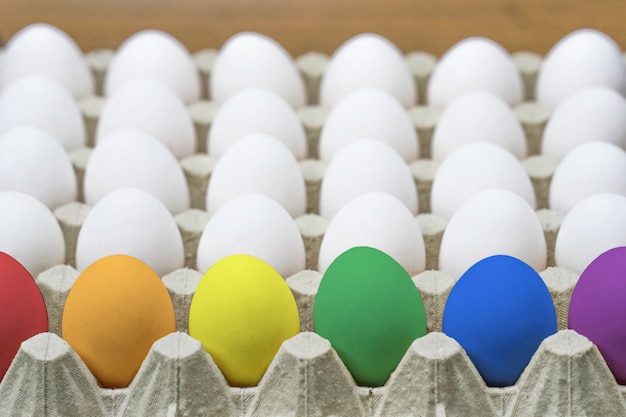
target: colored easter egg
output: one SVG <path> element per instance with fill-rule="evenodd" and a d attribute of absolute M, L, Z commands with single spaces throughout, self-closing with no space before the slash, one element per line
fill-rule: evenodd
<path fill-rule="evenodd" d="M 62 336 L 81 358 L 103 387 L 116 388 L 128 386 L 136 374 L 153 343 L 157 340 L 176 330 L 174 309 L 166 288 L 158 276 L 148 265 L 134 257 L 123 255 L 112 255 L 100 259 L 93 263 L 80 274 L 69 292 L 63 312 L 62 323 Z"/>
<path fill-rule="evenodd" d="M 587 338 L 596 345 L 620 385 L 626 384 L 626 358 L 624 354 L 626 347 L 626 328 L 622 319 L 626 314 L 626 305 L 623 300 L 626 295 L 626 247 L 622 246 L 610 249 L 601 254 L 588 265 L 581 275 L 572 294 L 569 313 L 569 327 Z"/>
<path fill-rule="evenodd" d="M 464 349 L 485 381 L 490 386 L 510 386 L 514 384 L 543 340 L 556 332 L 556 314 L 549 291 L 540 276 L 529 265 L 518 259 L 507 255 L 496 255 L 484 259 L 476 263 L 466 271 L 456 283 L 447 299 L 443 316 L 443 332 L 457 341 Z"/>
<path fill-rule="evenodd" d="M 4 252 L 0 252 L 0 377 L 1 381 L 10 365 L 22 342 L 36 334 L 48 331 L 48 317 L 44 300 L 31 274 L 16 260 Z"/>
<path fill-rule="evenodd" d="M 201 342 L 232 386 L 253 386 L 257 384 L 267 369 L 283 341 L 295 336 L 300 331 L 300 321 L 297 306 L 290 289 L 279 273 L 267 263 L 250 255 L 237 254 L 226 257 L 215 263 L 205 274 L 198 285 L 191 303 L 189 314 L 189 334 Z"/>
<path fill-rule="evenodd" d="M 426 323 L 424 306 L 420 295 L 408 274 L 400 264 L 384 252 L 370 247 L 361 246 L 349 249 L 337 257 L 326 270 L 319 287 L 314 308 L 314 331 L 329 341 L 358 384 L 362 386 L 382 386 L 393 372 L 413 341 L 426 334 Z"/>

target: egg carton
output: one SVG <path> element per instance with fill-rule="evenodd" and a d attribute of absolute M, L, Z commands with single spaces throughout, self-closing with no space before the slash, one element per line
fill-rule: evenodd
<path fill-rule="evenodd" d="M 90 208 L 80 200 L 54 210 L 63 230 L 67 247 L 66 264 L 55 266 L 36 277 L 50 315 L 50 333 L 40 334 L 24 342 L 0 386 L 0 415 L 95 416 L 173 416 L 177 415 L 262 416 L 286 415 L 303 416 L 457 416 L 626 415 L 626 388 L 618 386 L 594 344 L 567 328 L 567 310 L 578 275 L 554 266 L 554 243 L 564 214 L 547 208 L 550 182 L 556 163 L 539 155 L 542 132 L 551 112 L 533 100 L 534 84 L 542 57 L 530 52 L 513 53 L 525 83 L 526 101 L 514 108 L 526 134 L 530 156 L 522 162 L 531 178 L 537 199 L 537 214 L 543 226 L 548 248 L 548 268 L 540 274 L 550 291 L 556 308 L 559 333 L 545 340 L 516 384 L 505 388 L 488 388 L 461 347 L 441 332 L 443 307 L 455 281 L 437 269 L 439 246 L 447 220 L 430 213 L 430 189 L 439 164 L 430 158 L 430 142 L 439 114 L 423 102 L 407 110 L 418 132 L 422 158 L 410 165 L 418 192 L 420 213 L 416 218 L 425 238 L 427 270 L 412 278 L 424 301 L 427 317 L 428 335 L 415 341 L 384 387 L 358 387 L 328 342 L 313 332 L 313 307 L 321 276 L 316 270 L 319 247 L 329 221 L 319 215 L 319 189 L 326 165 L 317 156 L 317 144 L 327 111 L 317 105 L 319 84 L 329 57 L 313 51 L 296 59 L 308 91 L 309 105 L 297 111 L 308 138 L 310 159 L 299 162 L 307 185 L 308 213 L 296 219 L 306 245 L 306 270 L 287 278 L 301 316 L 301 333 L 283 344 L 259 385 L 251 388 L 230 387 L 208 353 L 187 332 L 189 305 L 202 274 L 195 269 L 198 240 L 209 218 L 204 206 L 206 188 L 216 160 L 206 153 L 206 136 L 218 106 L 210 100 L 209 82 L 215 50 L 203 50 L 194 55 L 202 81 L 204 100 L 188 106 L 196 129 L 198 153 L 180 161 L 192 195 L 192 208 L 175 216 L 185 244 L 185 268 L 162 277 L 176 310 L 177 331 L 156 342 L 130 386 L 123 389 L 102 389 L 73 349 L 60 338 L 61 318 L 65 299 L 79 272 L 74 269 L 76 237 Z M 88 131 L 87 147 L 70 152 L 82 194 L 82 178 L 94 141 L 95 129 L 105 99 L 95 95 L 79 102 Z M 425 96 L 426 84 L 437 59 L 424 51 L 406 54 L 422 101 Z M 100 94 L 112 50 L 100 50 L 86 54 Z"/>

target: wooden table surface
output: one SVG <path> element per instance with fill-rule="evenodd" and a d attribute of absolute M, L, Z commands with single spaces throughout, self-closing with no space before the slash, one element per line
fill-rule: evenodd
<path fill-rule="evenodd" d="M 159 29 L 174 35 L 193 52 L 206 48 L 219 48 L 227 38 L 240 31 L 256 31 L 274 38 L 294 56 L 310 51 L 330 53 L 351 36 L 363 32 L 376 32 L 390 39 L 405 52 L 423 50 L 439 56 L 457 41 L 470 36 L 485 36 L 497 41 L 510 51 L 527 50 L 545 54 L 557 40 L 577 28 L 592 27 L 603 31 L 615 39 L 622 48 L 626 48 L 626 2 L 622 0 L 526 0 L 379 0 L 80 0 L 0 0 L 0 38 L 5 42 L 21 28 L 31 23 L 44 22 L 57 26 L 72 36 L 84 51 L 100 48 L 117 48 L 127 37 L 143 29 Z"/>

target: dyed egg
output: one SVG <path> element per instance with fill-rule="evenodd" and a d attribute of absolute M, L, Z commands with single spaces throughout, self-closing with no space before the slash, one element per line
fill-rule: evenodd
<path fill-rule="evenodd" d="M 270 364 L 281 344 L 286 340 L 296 335 L 300 330 L 300 320 L 297 306 L 290 289 L 279 273 L 267 263 L 253 256 L 239 254 L 225 257 L 211 266 L 198 284 L 190 306 L 189 317 L 189 334 L 201 342 L 232 386 L 253 386 L 257 384 Z"/>
<path fill-rule="evenodd" d="M 284 207 L 294 218 L 305 213 L 306 207 L 306 193 L 305 182 L 298 162 L 289 149 L 276 139 L 268 135 L 262 134 L 253 134 L 245 137 L 233 144 L 216 163 L 211 175 L 207 189 L 206 202 L 207 211 L 211 214 L 228 201 L 237 196 L 249 192 L 257 192 L 271 197 Z"/>
<path fill-rule="evenodd" d="M 447 299 L 443 315 L 443 332 L 457 341 L 464 349 L 485 381 L 490 386 L 513 386 L 543 340 L 557 331 L 557 325 L 555 309 L 548 289 L 536 271 L 525 263 L 514 257 L 502 255 L 496 255 L 481 260 L 468 269 L 456 283 Z"/>
<path fill-rule="evenodd" d="M 62 146 L 54 137 L 40 129 L 29 126 L 19 126 L 0 134 L 0 190 L 10 190 L 24 192 L 37 198 L 52 210 L 62 205 L 75 201 L 77 197 L 77 181 L 71 160 Z"/>
<path fill-rule="evenodd" d="M 4 252 L 0 252 L 0 341 L 0 382 L 4 376 L 19 348 L 22 342 L 34 335 L 48 331 L 48 317 L 44 300 L 31 274 L 16 260 Z"/>
<path fill-rule="evenodd" d="M 424 241 L 420 228 L 413 215 L 401 201 L 387 193 L 373 192 L 357 196 L 340 209 L 330 222 L 322 239 L 319 250 L 318 270 L 323 274 L 338 255 L 355 246 L 368 246 L 381 250 L 399 262 L 411 276 L 418 274 L 424 270 L 426 257 Z"/>
<path fill-rule="evenodd" d="M 580 29 L 566 35 L 553 46 L 544 59 L 537 77 L 536 86 L 536 96 L 538 102 L 553 108 L 573 93 L 586 87 L 595 86 L 604 86 L 615 90 L 621 94 L 626 94 L 626 69 L 624 65 L 621 48 L 615 41 L 605 34 L 599 31 L 591 29 Z"/>
<path fill-rule="evenodd" d="M 46 24 L 38 23 L 25 27 L 11 37 L 3 51 L 2 65 L 0 69 L 0 88 L 4 89 L 9 84 L 19 78 L 29 76 L 40 76 L 56 82 L 68 90 L 73 97 L 77 99 L 91 95 L 94 88 L 91 72 L 81 50 L 71 37 L 56 27 Z"/>
<path fill-rule="evenodd" d="M 59 84 L 46 78 L 31 76 L 18 79 L 3 89 L 0 95 L 0 132 L 25 125 L 37 127 L 47 132 L 60 142 L 66 151 L 70 151 L 85 145 L 86 138 L 86 128 L 79 107 L 70 93 Z"/>
<path fill-rule="evenodd" d="M 81 358 L 102 386 L 109 388 L 119 388 L 128 386 L 134 377 L 154 342 L 176 330 L 175 315 L 173 306 L 166 288 L 159 277 L 148 265 L 133 257 L 125 255 L 112 255 L 100 259 L 92 264 L 81 273 L 71 288 L 64 306 L 62 321 L 62 336 Z"/>
<path fill-rule="evenodd" d="M 108 68 L 105 80 L 105 92 L 108 97 L 128 81 L 136 79 L 150 79 L 161 83 L 167 86 L 177 94 L 185 103 L 189 104 L 198 100 L 200 96 L 200 79 L 192 56 L 182 43 L 172 36 L 164 32 L 156 30 L 146 30 L 137 33 L 126 39 L 116 52 Z"/>
<path fill-rule="evenodd" d="M 314 307 L 314 324 L 315 332 L 328 340 L 356 381 L 361 386 L 383 386 L 413 341 L 427 333 L 424 306 L 420 295 L 411 278 L 401 265 L 384 252 L 370 247 L 360 246 L 345 251 L 334 260 L 323 275 L 317 294 Z"/>
<path fill-rule="evenodd" d="M 161 277 L 184 266 L 184 249 L 181 234 L 173 217 L 165 205 L 150 193 L 140 188 L 119 188 L 106 195 L 92 207 L 85 219 L 77 237 L 76 250 L 76 266 L 80 272 L 99 259 L 108 255 L 123 254 L 135 257 L 146 263 Z"/>
<path fill-rule="evenodd" d="M 245 136 L 263 133 L 276 138 L 286 145 L 299 161 L 307 157 L 307 138 L 303 127 L 295 111 L 284 98 L 272 90 L 259 88 L 247 88 L 228 97 L 219 107 L 211 123 L 207 137 L 207 148 L 212 156 L 219 158 L 234 143 Z"/>
<path fill-rule="evenodd" d="M 626 384 L 626 358 L 624 354 L 626 347 L 626 328 L 622 319 L 626 314 L 626 306 L 623 301 L 626 296 L 626 247 L 622 246 L 610 249 L 596 257 L 583 271 L 572 293 L 569 312 L 569 328 L 586 337 L 597 346 L 616 379 L 618 384 L 622 385 Z"/>
<path fill-rule="evenodd" d="M 91 153 L 85 169 L 83 184 L 86 204 L 92 206 L 113 190 L 126 187 L 137 187 L 149 192 L 159 199 L 168 209 L 171 213 L 176 214 L 188 209 L 190 205 L 190 197 L 186 178 L 180 165 L 175 157 L 164 144 L 148 133 L 134 129 L 118 129 L 106 134 Z"/>
<path fill-rule="evenodd" d="M 371 33 L 363 33 L 350 38 L 337 49 L 329 61 L 324 73 L 320 86 L 320 102 L 323 107 L 331 108 L 347 95 L 362 88 L 372 88 L 383 91 L 394 97 L 405 107 L 409 107 L 415 104 L 417 100 L 417 93 L 410 69 L 401 51 L 389 40 L 379 35 Z"/>
<path fill-rule="evenodd" d="M 465 93 L 478 90 L 490 92 L 500 97 L 510 105 L 515 105 L 521 102 L 523 98 L 523 82 L 519 71 L 511 55 L 499 44 L 489 39 L 477 37 L 473 37 L 462 40 L 451 47 L 438 61 L 429 80 L 427 88 L 427 101 L 429 105 L 438 109 L 444 109 L 452 100 Z"/>
<path fill-rule="evenodd" d="M 497 145 L 487 142 L 474 142 L 460 147 L 449 154 L 443 161 L 436 173 L 432 184 L 431 197 L 432 213 L 449 219 L 460 206 L 469 198 L 479 192 L 491 188 L 500 188 L 507 189 L 521 196 L 534 208 L 536 204 L 535 193 L 529 176 L 522 164 L 512 153 Z"/>
<path fill-rule="evenodd" d="M 272 90 L 284 98 L 292 107 L 297 108 L 304 106 L 307 100 L 305 86 L 295 63 L 290 55 L 278 42 L 264 35 L 252 32 L 241 32 L 228 39 L 220 49 L 214 63 L 210 79 L 212 97 L 216 102 L 221 103 L 234 94 L 247 88 L 257 87 Z"/>
<path fill-rule="evenodd" d="M 195 132 L 192 119 L 183 101 L 170 88 L 156 81 L 148 79 L 134 79 L 128 81 L 113 92 L 106 101 L 100 115 L 95 135 L 96 144 L 98 143 L 110 133 L 121 128 L 141 130 L 152 135 L 165 145 L 176 158 L 181 159 L 194 153 L 196 146 Z"/>
<path fill-rule="evenodd" d="M 599 141 L 611 143 L 626 150 L 626 120 L 623 116 L 626 112 L 626 99 L 622 94 L 606 87 L 589 87 L 573 93 L 561 102 L 553 111 L 545 127 L 542 138 L 542 154 L 559 161 L 569 152 L 578 146 L 593 141 Z"/>
<path fill-rule="evenodd" d="M 414 216 L 418 211 L 417 192 L 411 171 L 406 163 L 396 151 L 381 140 L 365 138 L 361 138 L 348 143 L 339 151 L 328 165 L 323 177 L 320 190 L 320 214 L 330 220 L 348 202 L 358 195 L 368 192 L 385 192 L 394 196 L 404 203 Z"/>
<path fill-rule="evenodd" d="M 373 89 L 361 89 L 347 95 L 334 105 L 327 116 L 320 133 L 319 144 L 320 159 L 327 163 L 348 143 L 360 138 L 369 137 L 383 141 L 396 150 L 408 164 L 417 159 L 419 155 L 418 137 L 414 126 L 406 110 L 396 98 L 385 92 Z"/>
<path fill-rule="evenodd" d="M 492 93 L 481 91 L 476 91 L 463 94 L 451 101 L 449 105 L 441 112 L 433 133 L 432 144 L 433 160 L 442 161 L 455 150 L 464 145 L 480 141 L 492 143 L 508 150 L 521 160 L 527 156 L 527 147 L 525 134 L 521 124 L 513 111 L 504 100 Z"/>

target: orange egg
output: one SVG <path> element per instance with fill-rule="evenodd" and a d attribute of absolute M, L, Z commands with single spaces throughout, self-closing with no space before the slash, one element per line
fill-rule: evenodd
<path fill-rule="evenodd" d="M 133 257 L 125 255 L 112 255 L 94 262 L 81 273 L 69 292 L 64 309 L 62 321 L 62 336 L 72 347 L 82 359 L 103 387 L 116 388 L 128 386 L 134 377 L 154 342 L 164 336 L 175 331 L 175 317 L 173 305 L 166 288 L 157 274 L 145 263 Z"/>

